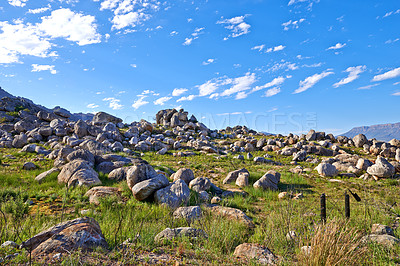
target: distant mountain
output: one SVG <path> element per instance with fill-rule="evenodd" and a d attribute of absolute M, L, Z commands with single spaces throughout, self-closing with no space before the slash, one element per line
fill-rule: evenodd
<path fill-rule="evenodd" d="M 368 126 L 356 127 L 347 132 L 341 135 L 351 138 L 359 134 L 363 134 L 369 139 L 375 138 L 376 139 L 382 141 L 389 141 L 394 138 L 396 139 L 400 139 L 400 123 L 396 123 L 392 124 L 383 124 Z"/>

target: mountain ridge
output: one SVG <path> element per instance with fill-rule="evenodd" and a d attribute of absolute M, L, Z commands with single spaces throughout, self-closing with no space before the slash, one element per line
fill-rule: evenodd
<path fill-rule="evenodd" d="M 375 125 L 355 127 L 350 130 L 347 132 L 342 134 L 342 136 L 345 136 L 351 138 L 359 134 L 364 134 L 368 139 L 372 139 L 374 138 L 381 141 L 389 141 L 392 139 L 400 139 L 400 122 L 396 123 L 378 124 Z"/>

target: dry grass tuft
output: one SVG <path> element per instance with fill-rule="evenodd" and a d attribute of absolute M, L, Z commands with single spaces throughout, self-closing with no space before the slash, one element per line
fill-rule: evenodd
<path fill-rule="evenodd" d="M 355 229 L 350 227 L 347 221 L 336 219 L 334 219 L 324 224 L 317 225 L 310 239 L 300 239 L 301 246 L 310 246 L 311 248 L 307 251 L 300 250 L 298 257 L 299 265 L 360 265 L 367 260 L 367 247 L 361 243 L 361 238 L 362 236 L 360 232 Z"/>

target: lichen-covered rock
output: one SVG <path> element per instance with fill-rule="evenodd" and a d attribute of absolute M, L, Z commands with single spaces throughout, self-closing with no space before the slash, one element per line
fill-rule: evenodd
<path fill-rule="evenodd" d="M 89 202 L 96 205 L 100 204 L 100 199 L 106 197 L 115 196 L 119 196 L 120 194 L 120 189 L 118 188 L 112 187 L 98 186 L 92 188 L 85 193 L 85 196 L 89 197 Z"/>
<path fill-rule="evenodd" d="M 75 250 L 80 249 L 84 251 L 90 251 L 98 247 L 103 247 L 107 249 L 108 245 L 103 235 L 99 225 L 93 218 L 85 217 L 64 222 L 54 226 L 49 229 L 42 232 L 29 239 L 21 244 L 20 248 L 24 248 L 28 250 L 32 250 L 32 257 L 43 256 L 47 256 L 54 253 L 70 253 Z"/>
<path fill-rule="evenodd" d="M 249 259 L 253 259 L 256 261 L 261 264 L 275 264 L 276 257 L 268 248 L 263 246 L 259 244 L 251 243 L 244 243 L 236 247 L 233 255 L 236 257 L 246 258 Z"/>

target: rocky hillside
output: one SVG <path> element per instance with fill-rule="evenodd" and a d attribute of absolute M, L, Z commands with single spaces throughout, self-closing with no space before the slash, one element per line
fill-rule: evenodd
<path fill-rule="evenodd" d="M 310 130 L 308 134 L 283 136 L 279 134 L 270 136 L 242 126 L 211 130 L 186 111 L 171 109 L 158 111 L 155 124 L 142 120 L 126 124 L 119 118 L 103 112 L 96 113 L 91 119 L 78 119 L 62 108 L 48 109 L 38 106 L 26 99 L 15 97 L 3 97 L 0 102 L 0 183 L 0 263 L 28 265 L 33 261 L 39 264 L 135 265 L 139 264 L 196 265 L 288 264 L 309 265 L 311 259 L 317 262 L 310 265 L 326 265 L 389 264 L 399 261 L 400 248 L 398 234 L 400 207 L 395 204 L 400 201 L 399 185 L 400 173 L 400 141 L 394 138 L 388 142 L 369 140 L 363 133 L 350 138 Z M 344 210 L 341 206 L 344 194 L 350 190 L 362 196 L 362 202 L 351 200 L 351 218 L 343 219 Z M 327 222 L 320 223 L 320 196 L 323 192 L 327 200 Z"/>
<path fill-rule="evenodd" d="M 356 127 L 345 133 L 342 135 L 351 138 L 359 134 L 364 134 L 367 138 L 372 139 L 374 138 L 381 141 L 389 141 L 392 139 L 400 139 L 400 121 L 399 123 L 389 124 L 383 124 L 368 126 Z"/>

